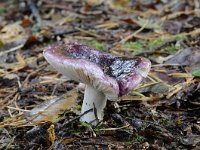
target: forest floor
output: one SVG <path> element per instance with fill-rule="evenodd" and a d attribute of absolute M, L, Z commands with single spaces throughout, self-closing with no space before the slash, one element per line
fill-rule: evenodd
<path fill-rule="evenodd" d="M 25 150 L 38 149 L 135 149 L 153 149 L 157 150 L 174 149 L 200 149 L 200 49 L 200 2 L 196 0 L 99 0 L 56 0 L 52 1 L 44 0 L 0 0 L 0 7 L 0 149 L 21 149 Z M 80 112 L 84 91 L 84 85 L 67 79 L 50 66 L 44 58 L 42 53 L 45 48 L 56 43 L 66 43 L 69 42 L 77 42 L 85 44 L 102 51 L 130 58 L 137 56 L 147 57 L 152 63 L 151 71 L 148 76 L 136 89 L 121 97 L 116 102 L 108 101 L 105 111 L 104 120 L 96 126 L 79 122 Z"/>

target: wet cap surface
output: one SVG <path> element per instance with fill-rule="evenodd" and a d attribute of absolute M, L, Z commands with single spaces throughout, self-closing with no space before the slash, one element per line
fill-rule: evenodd
<path fill-rule="evenodd" d="M 103 92 L 110 99 L 116 98 L 125 94 L 137 86 L 148 73 L 150 69 L 151 64 L 149 60 L 145 58 L 139 57 L 135 59 L 131 59 L 120 57 L 107 53 L 97 51 L 97 50 L 85 45 L 76 43 L 67 43 L 69 44 L 56 45 L 48 48 L 44 51 L 44 55 L 48 62 L 57 70 L 61 73 L 67 76 L 73 80 L 94 86 L 98 90 Z"/>

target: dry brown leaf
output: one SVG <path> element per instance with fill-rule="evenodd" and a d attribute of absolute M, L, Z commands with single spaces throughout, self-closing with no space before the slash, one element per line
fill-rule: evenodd
<path fill-rule="evenodd" d="M 10 70 L 10 74 L 12 72 L 12 73 L 22 69 L 26 66 L 26 60 L 25 60 L 23 55 L 22 55 L 20 51 L 18 51 L 16 52 L 16 56 L 17 62 L 15 63 L 13 63 L 9 65 L 9 68 L 13 70 L 11 71 Z"/>
<path fill-rule="evenodd" d="M 126 95 L 122 97 L 121 96 L 120 101 L 150 101 L 154 99 L 151 97 L 141 96 L 137 95 L 137 96 Z"/>
<path fill-rule="evenodd" d="M 20 51 L 17 51 L 16 54 L 16 58 L 19 64 L 23 66 L 24 64 L 25 66 L 26 62 L 23 55 L 22 55 Z"/>
<path fill-rule="evenodd" d="M 115 21 L 109 20 L 111 21 L 107 21 L 101 24 L 95 26 L 95 28 L 99 29 L 97 28 L 103 28 L 108 30 L 109 29 L 115 28 L 115 27 L 119 26 L 119 23 Z"/>
<path fill-rule="evenodd" d="M 16 115 L 6 119 L 6 120 L 0 123 L 0 128 L 2 128 L 8 126 L 20 127 L 27 126 L 33 126 L 44 123 L 49 122 L 55 122 L 59 120 L 59 115 L 62 114 L 66 111 L 72 109 L 76 106 L 76 100 L 78 96 L 78 94 L 76 90 L 71 90 L 73 91 L 70 91 L 60 97 L 55 98 L 48 101 L 46 101 L 40 105 L 36 107 L 30 111 L 26 110 L 23 110 L 23 114 L 22 112 Z M 13 108 L 11 109 L 20 110 L 20 111 L 23 109 Z M 0 102 L 1 104 L 1 100 Z"/>
<path fill-rule="evenodd" d="M 28 35 L 22 26 L 19 25 L 19 23 L 13 23 L 15 24 L 10 24 L 5 26 L 5 27 L 1 29 L 0 34 L 0 41 L 4 42 L 3 43 L 3 44 L 14 43 L 12 42 L 18 43 L 17 45 L 24 43 L 22 44 L 24 44 L 28 38 Z"/>
<path fill-rule="evenodd" d="M 78 94 L 75 89 L 71 91 L 67 92 L 68 93 L 63 95 L 63 96 L 52 99 L 48 101 L 46 101 L 40 105 L 36 107 L 29 112 L 27 116 L 27 119 L 30 120 L 31 123 L 29 124 L 36 124 L 42 122 L 55 122 L 59 119 L 59 115 L 63 113 L 67 110 L 69 110 L 76 106 L 76 101 Z"/>

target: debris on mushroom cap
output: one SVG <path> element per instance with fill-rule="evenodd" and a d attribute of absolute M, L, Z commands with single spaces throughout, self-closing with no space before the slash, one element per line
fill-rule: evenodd
<path fill-rule="evenodd" d="M 103 92 L 107 97 L 108 99 L 112 99 L 116 98 L 125 94 L 134 88 L 142 81 L 143 77 L 146 77 L 149 71 L 151 66 L 151 62 L 147 59 L 142 57 L 138 57 L 135 59 L 125 58 L 121 57 L 111 54 L 97 51 L 97 50 L 85 45 L 76 43 L 67 43 L 69 44 L 64 44 L 53 46 L 48 48 L 44 51 L 44 55 L 48 62 L 55 68 L 60 72 L 67 76 L 73 80 L 84 83 L 92 85 L 98 90 Z"/>
<path fill-rule="evenodd" d="M 138 85 L 142 80 L 144 76 L 145 78 L 150 70 L 151 64 L 149 60 L 145 58 L 141 57 L 139 57 L 135 59 L 120 58 L 116 58 L 111 64 L 107 72 L 108 72 L 108 74 L 116 79 L 119 85 L 119 87 L 120 91 L 119 96 L 121 96 L 127 93 Z"/>
<path fill-rule="evenodd" d="M 136 61 L 136 65 L 134 66 L 138 66 L 136 68 L 136 70 L 142 75 L 140 76 L 147 77 L 148 74 L 150 70 L 151 66 L 151 62 L 147 59 L 142 57 L 138 57 L 135 61 Z"/>

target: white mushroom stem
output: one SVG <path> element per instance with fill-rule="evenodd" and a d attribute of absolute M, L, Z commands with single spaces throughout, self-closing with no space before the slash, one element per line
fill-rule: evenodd
<path fill-rule="evenodd" d="M 91 109 L 93 109 L 93 110 L 87 113 L 80 118 L 80 121 L 82 122 L 93 123 L 91 124 L 96 125 L 98 122 L 99 121 L 103 120 L 104 112 L 103 112 L 106 105 L 107 100 L 104 94 L 103 93 L 98 91 L 93 87 L 89 85 L 87 85 L 85 91 L 84 98 L 82 106 L 81 113 L 82 114 Z"/>

